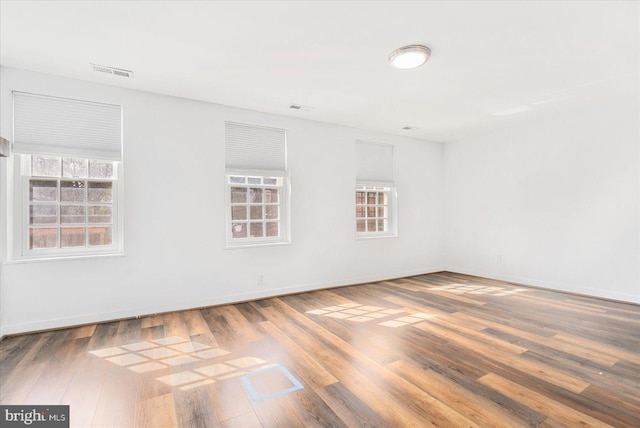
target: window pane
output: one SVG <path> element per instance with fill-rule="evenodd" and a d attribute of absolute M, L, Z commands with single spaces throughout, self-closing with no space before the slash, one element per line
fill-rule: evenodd
<path fill-rule="evenodd" d="M 56 224 L 57 222 L 58 206 L 53 204 L 39 204 L 37 205 L 30 205 L 29 209 L 30 211 L 29 224 Z"/>
<path fill-rule="evenodd" d="M 53 248 L 57 247 L 57 228 L 29 228 L 29 249 Z"/>
<path fill-rule="evenodd" d="M 35 176 L 56 177 L 60 177 L 60 158 L 56 157 L 31 156 L 32 170 L 32 175 Z"/>
<path fill-rule="evenodd" d="M 100 202 L 107 203 L 112 202 L 113 197 L 112 190 L 112 182 L 88 182 L 88 200 L 91 202 Z"/>
<path fill-rule="evenodd" d="M 263 219 L 263 211 L 262 206 L 251 206 L 250 209 L 250 218 L 255 220 L 256 219 L 260 220 Z"/>
<path fill-rule="evenodd" d="M 247 218 L 247 207 L 245 206 L 235 206 L 233 207 L 232 208 L 232 220 L 246 220 Z"/>
<path fill-rule="evenodd" d="M 232 176 L 230 178 L 230 183 L 235 184 L 244 184 L 246 180 L 246 177 Z"/>
<path fill-rule="evenodd" d="M 370 204 L 376 204 L 376 192 L 368 192 L 367 195 L 367 203 Z"/>
<path fill-rule="evenodd" d="M 29 183 L 30 187 L 29 192 L 29 197 L 30 201 L 57 201 L 57 181 L 53 180 L 30 180 Z"/>
<path fill-rule="evenodd" d="M 383 205 L 387 204 L 386 199 L 387 201 L 387 197 L 386 193 L 383 192 L 379 192 L 381 193 L 378 193 L 378 204 Z"/>
<path fill-rule="evenodd" d="M 263 223 L 261 222 L 252 222 L 254 223 L 250 223 L 250 236 L 253 237 L 262 237 L 264 236 L 263 229 Z"/>
<path fill-rule="evenodd" d="M 63 205 L 60 209 L 61 209 L 61 223 L 66 224 L 79 224 L 77 223 L 85 224 L 85 206 L 67 206 Z"/>
<path fill-rule="evenodd" d="M 83 178 L 87 177 L 87 159 L 63 158 L 62 163 L 62 177 L 73 178 Z"/>
<path fill-rule="evenodd" d="M 89 227 L 89 246 L 106 246 L 112 244 L 112 227 Z"/>
<path fill-rule="evenodd" d="M 88 222 L 93 224 L 98 223 L 105 223 L 109 224 L 112 223 L 112 206 L 88 206 Z"/>
<path fill-rule="evenodd" d="M 378 231 L 382 232 L 386 231 L 386 220 L 382 219 L 381 219 L 379 220 L 378 221 Z"/>
<path fill-rule="evenodd" d="M 73 228 L 60 228 L 61 240 L 61 248 L 76 247 L 85 247 L 85 227 L 75 227 Z"/>
<path fill-rule="evenodd" d="M 250 203 L 261 203 L 262 199 L 263 189 L 255 188 L 251 188 L 250 191 Z"/>
<path fill-rule="evenodd" d="M 356 204 L 365 204 L 365 192 L 356 192 Z"/>
<path fill-rule="evenodd" d="M 89 178 L 113 178 L 113 174 L 114 170 L 112 161 L 89 160 Z"/>
<path fill-rule="evenodd" d="M 278 179 L 274 178 L 264 178 L 264 184 L 267 185 L 277 185 L 278 183 Z"/>
<path fill-rule="evenodd" d="M 269 205 L 265 207 L 265 218 L 268 219 L 278 219 L 279 210 L 279 206 L 277 205 Z"/>
<path fill-rule="evenodd" d="M 386 217 L 385 213 L 386 209 L 385 207 L 379 206 L 378 209 L 378 217 Z"/>
<path fill-rule="evenodd" d="M 61 181 L 61 186 L 60 197 L 61 201 L 66 202 L 84 202 L 85 198 L 85 181 Z"/>
<path fill-rule="evenodd" d="M 364 218 L 365 216 L 365 207 L 363 206 L 356 206 L 356 217 L 359 218 Z"/>
<path fill-rule="evenodd" d="M 251 184 L 262 184 L 262 178 L 260 177 L 248 177 L 248 183 Z"/>
<path fill-rule="evenodd" d="M 232 237 L 235 238 L 246 238 L 247 236 L 247 224 L 245 223 L 232 223 Z"/>
<path fill-rule="evenodd" d="M 374 219 L 372 220 L 367 220 L 367 231 L 370 232 L 375 232 L 376 230 L 376 220 Z"/>
<path fill-rule="evenodd" d="M 376 215 L 376 208 L 374 207 L 367 207 L 367 217 L 375 217 Z"/>
<path fill-rule="evenodd" d="M 279 223 L 277 222 L 267 222 L 266 225 L 266 236 L 269 237 L 275 237 L 279 236 Z"/>
<path fill-rule="evenodd" d="M 365 220 L 357 220 L 357 232 L 366 232 L 366 227 Z"/>
<path fill-rule="evenodd" d="M 277 203 L 278 201 L 278 190 L 276 189 L 264 189 L 264 194 L 265 202 L 268 203 Z"/>
<path fill-rule="evenodd" d="M 231 202 L 234 203 L 246 203 L 247 201 L 247 188 L 233 187 L 231 189 Z"/>

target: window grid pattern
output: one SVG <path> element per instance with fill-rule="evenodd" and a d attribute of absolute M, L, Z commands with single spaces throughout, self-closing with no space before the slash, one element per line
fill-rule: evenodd
<path fill-rule="evenodd" d="M 356 186 L 356 229 L 358 234 L 366 234 L 389 233 L 389 198 L 390 188 L 381 187 Z"/>
<path fill-rule="evenodd" d="M 281 237 L 281 226 L 283 177 L 244 176 L 232 175 L 227 177 L 230 190 L 231 238 L 237 242 L 245 240 L 273 240 Z"/>
<path fill-rule="evenodd" d="M 28 250 L 95 248 L 112 246 L 113 242 L 114 192 L 114 162 L 71 158 L 31 156 L 31 176 L 28 180 Z"/>

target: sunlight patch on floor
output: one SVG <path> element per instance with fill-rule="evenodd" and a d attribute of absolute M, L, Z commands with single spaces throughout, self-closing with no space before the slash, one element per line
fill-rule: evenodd
<path fill-rule="evenodd" d="M 197 366 L 197 364 L 226 356 L 231 353 L 226 350 L 213 347 L 176 336 L 159 339 L 139 342 L 90 351 L 89 353 L 97 357 L 102 358 L 111 363 L 140 374 L 186 366 L 183 370 L 157 377 L 156 380 L 173 387 L 177 387 L 182 390 L 186 390 L 241 376 L 245 376 L 268 369 L 277 365 L 257 357 L 249 356 L 240 357 L 214 362 L 208 365 Z"/>
<path fill-rule="evenodd" d="M 306 311 L 307 314 L 324 316 L 332 318 L 343 319 L 355 322 L 364 323 L 374 321 L 380 321 L 376 324 L 381 326 L 395 328 L 418 323 L 437 316 L 436 314 L 419 313 L 410 313 L 404 310 L 387 308 L 377 306 L 363 305 L 356 303 L 348 303 L 314 310 Z M 401 313 L 403 315 L 398 317 Z"/>
<path fill-rule="evenodd" d="M 526 289 L 508 289 L 503 287 L 493 286 L 485 286 L 465 284 L 450 284 L 452 285 L 437 286 L 429 290 L 434 291 L 444 291 L 457 294 L 493 295 L 494 296 L 506 296 L 515 294 L 526 291 Z"/>

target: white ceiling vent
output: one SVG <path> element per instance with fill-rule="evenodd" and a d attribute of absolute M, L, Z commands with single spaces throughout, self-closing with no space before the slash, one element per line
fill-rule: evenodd
<path fill-rule="evenodd" d="M 133 71 L 129 70 L 120 69 L 108 66 L 101 65 L 90 63 L 91 66 L 94 72 L 101 73 L 109 74 L 122 77 L 129 78 L 133 78 Z"/>
<path fill-rule="evenodd" d="M 291 109 L 303 111 L 310 111 L 314 109 L 313 107 L 306 106 L 298 104 L 292 104 L 288 107 Z"/>

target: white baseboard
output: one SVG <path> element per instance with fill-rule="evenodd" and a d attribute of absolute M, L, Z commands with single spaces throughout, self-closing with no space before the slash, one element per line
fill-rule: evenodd
<path fill-rule="evenodd" d="M 122 311 L 117 311 L 62 318 L 10 325 L 0 327 L 0 336 L 20 334 L 38 331 L 70 327 L 129 318 L 133 318 L 168 312 L 228 304 L 303 292 L 386 280 L 425 274 L 442 271 L 443 267 L 431 267 L 428 268 L 396 272 L 381 276 L 373 277 L 360 277 L 337 281 L 311 283 L 295 286 L 222 296 L 210 299 L 197 299 L 163 305 L 135 308 Z"/>
<path fill-rule="evenodd" d="M 510 282 L 528 286 L 536 287 L 594 297 L 610 299 L 629 303 L 640 304 L 640 294 L 636 295 L 623 293 L 613 292 L 608 290 L 604 290 L 580 287 L 537 279 L 519 276 L 508 275 L 459 267 L 450 266 L 444 269 L 453 273 L 457 273 Z"/>

